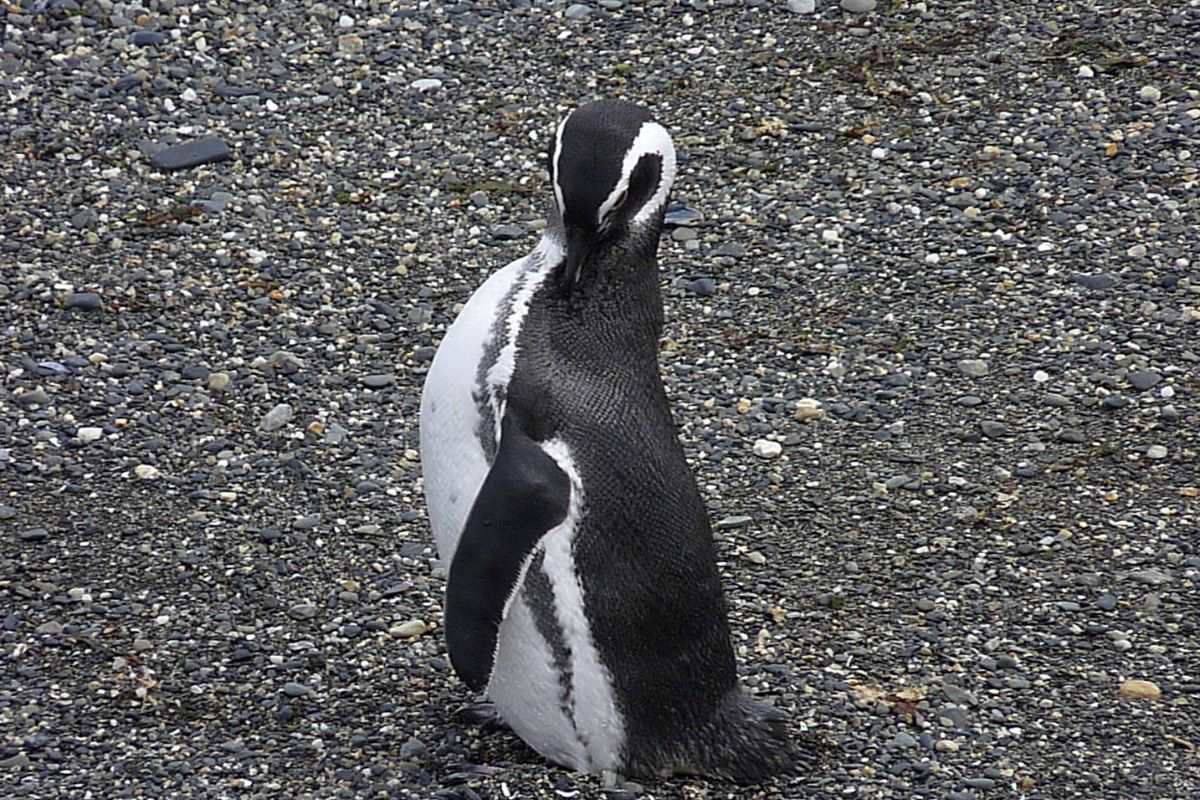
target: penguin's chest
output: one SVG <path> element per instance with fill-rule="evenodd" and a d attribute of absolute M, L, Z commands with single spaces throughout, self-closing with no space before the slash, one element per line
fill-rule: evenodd
<path fill-rule="evenodd" d="M 426 377 L 421 399 L 420 442 L 424 490 L 433 534 L 441 561 L 448 566 L 452 561 L 462 529 L 495 455 L 506 387 L 514 369 L 516 342 L 531 293 L 544 277 L 540 269 L 547 261 L 539 250 L 530 256 L 519 260 L 496 272 L 473 294 L 446 333 Z"/>

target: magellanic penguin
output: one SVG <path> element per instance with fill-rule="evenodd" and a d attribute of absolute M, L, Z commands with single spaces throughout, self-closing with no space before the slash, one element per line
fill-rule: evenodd
<path fill-rule="evenodd" d="M 643 108 L 625 102 L 600 101 L 577 108 L 558 125 L 549 161 L 554 199 L 543 236 L 533 252 L 489 276 L 446 332 L 427 375 L 421 403 L 420 448 L 428 512 L 440 559 L 448 568 L 444 624 L 451 665 L 470 688 L 485 691 L 503 722 L 544 757 L 578 771 L 655 777 L 685 772 L 750 783 L 794 767 L 784 715 L 747 697 L 739 687 L 708 515 L 680 444 L 659 372 L 658 345 L 664 317 L 655 255 L 677 163 L 671 137 Z"/>

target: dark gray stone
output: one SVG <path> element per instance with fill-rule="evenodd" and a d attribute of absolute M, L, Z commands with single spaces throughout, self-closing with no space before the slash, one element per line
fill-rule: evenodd
<path fill-rule="evenodd" d="M 151 163 L 160 170 L 171 171 L 185 169 L 204 164 L 221 162 L 229 159 L 233 153 L 223 139 L 215 137 L 206 137 L 164 148 L 151 156 Z"/>

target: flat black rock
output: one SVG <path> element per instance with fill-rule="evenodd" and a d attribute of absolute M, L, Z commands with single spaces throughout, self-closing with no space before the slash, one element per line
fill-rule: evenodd
<path fill-rule="evenodd" d="M 1104 273 L 1094 274 L 1088 274 L 1078 273 L 1073 276 L 1074 281 L 1078 284 L 1088 289 L 1095 290 L 1106 290 L 1112 288 L 1116 283 L 1116 278 L 1110 275 Z"/>
<path fill-rule="evenodd" d="M 136 46 L 156 46 L 164 43 L 167 38 L 165 34 L 157 31 L 143 30 L 138 30 L 129 35 L 128 42 Z"/>
<path fill-rule="evenodd" d="M 76 292 L 69 295 L 64 303 L 64 307 L 68 309 L 76 309 L 82 311 L 94 311 L 100 309 L 102 304 L 102 299 L 99 294 L 92 292 Z"/>
<path fill-rule="evenodd" d="M 156 168 L 167 171 L 180 170 L 204 164 L 225 161 L 231 157 L 231 152 L 228 146 L 222 139 L 215 137 L 207 137 L 164 148 L 151 156 L 151 162 Z"/>

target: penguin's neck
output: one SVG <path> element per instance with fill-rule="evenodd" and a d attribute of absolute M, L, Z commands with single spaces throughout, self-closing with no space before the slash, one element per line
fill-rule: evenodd
<path fill-rule="evenodd" d="M 561 271 L 551 276 L 554 323 L 553 345 L 576 358 L 595 359 L 619 368 L 644 369 L 653 364 L 657 370 L 658 344 L 664 320 L 656 256 L 658 238 L 656 232 L 648 232 L 647 239 L 639 242 L 620 242 L 611 246 L 587 264 L 577 283 L 568 290 L 560 284 Z"/>

